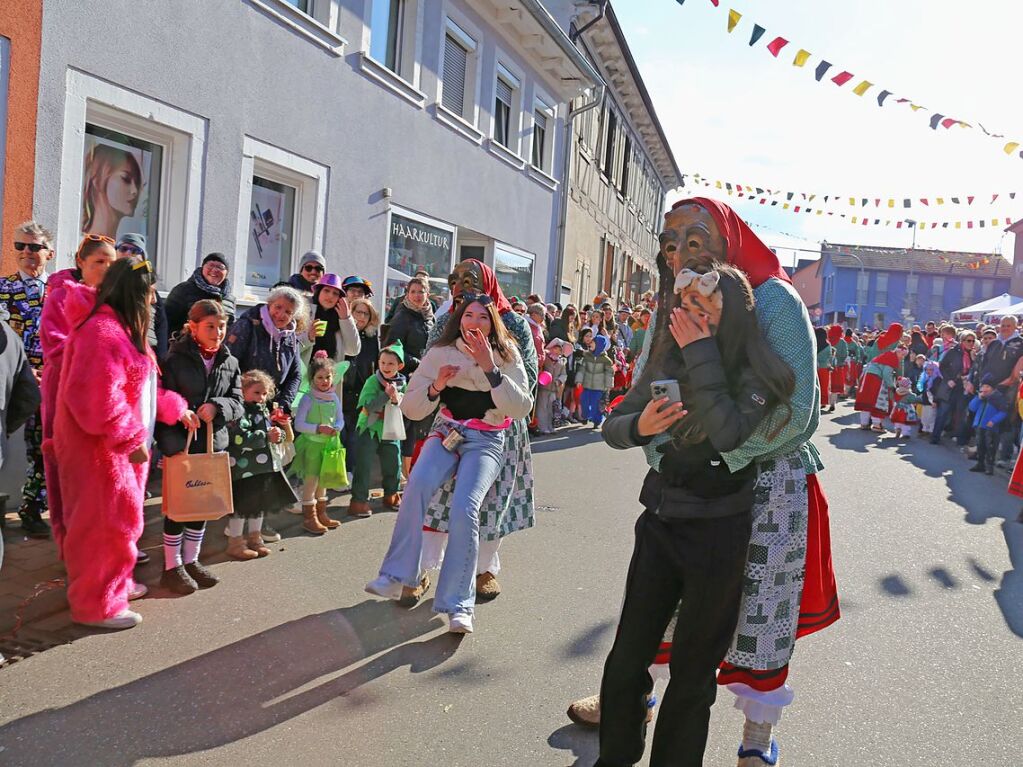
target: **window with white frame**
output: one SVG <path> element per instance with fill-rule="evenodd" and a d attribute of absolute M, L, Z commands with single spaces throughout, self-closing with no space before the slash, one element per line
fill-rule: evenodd
<path fill-rule="evenodd" d="M 506 295 L 523 296 L 530 294 L 533 288 L 534 255 L 495 242 L 494 257 L 494 270 L 498 283 Z"/>
<path fill-rule="evenodd" d="M 413 82 L 414 70 L 418 0 L 370 0 L 369 29 L 370 34 L 369 53 L 373 59 L 407 81 Z"/>
<path fill-rule="evenodd" d="M 329 171 L 327 167 L 246 136 L 244 140 L 237 245 L 234 271 L 247 290 L 257 295 L 269 289 L 292 273 L 301 255 L 310 249 L 322 250 L 326 210 L 326 191 Z"/>
<path fill-rule="evenodd" d="M 475 103 L 475 75 L 478 44 L 476 40 L 451 20 L 447 18 L 444 41 L 441 88 L 441 103 L 448 110 L 470 123 L 474 123 Z"/>
<path fill-rule="evenodd" d="M 518 149 L 517 124 L 517 108 L 518 96 L 521 85 L 519 79 L 504 66 L 498 62 L 495 90 L 493 138 L 495 142 L 516 153 Z"/>
<path fill-rule="evenodd" d="M 602 168 L 604 175 L 610 180 L 613 176 L 616 153 L 617 123 L 617 116 L 613 109 L 608 108 L 604 124 L 605 131 L 604 146 L 604 154 Z"/>
<path fill-rule="evenodd" d="M 542 100 L 537 98 L 534 106 L 531 157 L 531 165 L 549 174 L 552 168 L 554 116 L 554 109 Z"/>
<path fill-rule="evenodd" d="M 198 253 L 203 165 L 207 127 L 204 119 L 73 69 L 67 75 L 59 189 L 57 241 L 65 244 L 58 256 L 57 268 L 73 266 L 72 255 L 82 233 L 100 234 L 114 238 L 129 232 L 144 234 L 147 240 L 147 255 L 158 267 L 157 274 L 161 288 L 176 284 L 195 268 Z"/>

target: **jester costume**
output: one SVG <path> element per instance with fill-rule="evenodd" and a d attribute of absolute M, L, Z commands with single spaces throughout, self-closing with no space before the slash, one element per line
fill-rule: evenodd
<path fill-rule="evenodd" d="M 831 399 L 831 405 L 840 396 L 844 396 L 848 386 L 849 346 L 843 336 L 843 329 L 838 325 L 832 325 L 828 330 L 828 340 L 834 350 L 834 359 L 831 378 L 830 394 L 834 395 Z"/>
<path fill-rule="evenodd" d="M 41 374 L 43 366 L 43 352 L 39 329 L 47 283 L 45 277 L 34 278 L 19 271 L 0 280 L 0 311 L 8 315 L 7 322 L 23 343 L 28 363 L 36 374 Z M 26 480 L 22 489 L 22 506 L 19 512 L 23 519 L 29 517 L 36 521 L 47 509 L 47 496 L 42 453 L 43 429 L 39 410 L 25 422 L 24 431 L 27 463 Z M 45 531 L 45 525 L 39 521 L 39 528 Z"/>

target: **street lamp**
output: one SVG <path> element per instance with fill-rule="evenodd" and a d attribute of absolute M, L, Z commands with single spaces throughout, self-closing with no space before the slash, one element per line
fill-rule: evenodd
<path fill-rule="evenodd" d="M 908 287 L 914 276 L 913 267 L 913 261 L 915 254 L 917 227 L 918 222 L 911 219 L 905 219 L 905 222 L 912 227 L 912 243 L 909 261 L 909 272 L 907 280 L 907 289 L 904 301 L 904 308 L 903 315 L 906 320 L 910 321 L 913 319 L 915 298 L 916 293 L 910 294 Z"/>

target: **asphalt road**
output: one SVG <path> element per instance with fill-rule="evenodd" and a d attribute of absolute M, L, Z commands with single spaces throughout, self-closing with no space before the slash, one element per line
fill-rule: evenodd
<path fill-rule="evenodd" d="M 0 765 L 280 765 L 561 767 L 594 763 L 597 737 L 570 724 L 563 713 L 570 700 L 596 690 L 619 608 L 644 465 L 640 453 L 613 453 L 591 432 L 577 429 L 535 443 L 539 525 L 509 538 L 502 550 L 504 595 L 479 609 L 476 634 L 459 640 L 447 634 L 427 602 L 410 613 L 366 596 L 360 587 L 375 574 L 393 526 L 389 513 L 350 522 L 323 538 L 287 537 L 265 561 L 215 564 L 222 584 L 184 599 L 154 595 L 138 604 L 146 622 L 131 632 L 89 635 L 0 671 Z M 831 503 L 833 543 L 844 617 L 829 630 L 798 643 L 790 677 L 797 698 L 778 730 L 785 767 L 941 765 L 945 767 L 1007 767 L 1020 764 L 1019 736 L 1023 715 L 1023 525 L 1014 522 L 1021 504 L 1005 494 L 1004 479 L 971 474 L 961 454 L 917 440 L 898 445 L 853 428 L 848 405 L 824 422 L 816 440 L 828 468 L 821 479 Z M 706 765 L 733 765 L 742 721 L 725 692 L 715 707 Z M 210 534 L 210 550 L 222 545 L 222 536 Z"/>

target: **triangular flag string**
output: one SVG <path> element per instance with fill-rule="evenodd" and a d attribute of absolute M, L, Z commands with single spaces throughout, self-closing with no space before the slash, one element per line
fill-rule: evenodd
<path fill-rule="evenodd" d="M 901 97 L 892 100 L 896 104 L 908 104 L 912 112 L 928 112 L 928 126 L 935 131 L 940 127 L 946 130 L 956 126 L 966 129 L 973 129 L 972 123 L 936 112 L 907 98 Z M 790 43 L 790 39 L 776 35 L 765 47 L 773 57 L 780 58 L 781 51 Z M 1002 149 L 1005 154 L 1023 159 L 1023 152 L 1020 141 L 1010 140 L 1002 143 Z M 744 15 L 734 9 L 728 9 L 727 33 L 732 33 L 740 23 Z M 802 68 L 807 64 L 812 54 L 804 48 L 800 48 L 793 58 L 792 66 Z M 856 76 L 848 70 L 841 70 L 838 74 L 829 78 L 837 87 L 842 87 Z M 822 58 L 814 69 L 815 81 L 821 82 L 833 65 Z M 748 44 L 751 48 L 758 43 L 767 31 L 762 25 L 754 23 Z M 854 95 L 862 97 L 875 86 L 874 82 L 863 79 L 851 91 Z M 880 89 L 877 96 L 878 106 L 883 108 L 893 94 L 890 90 Z M 997 139 L 1006 139 L 1003 134 L 993 132 L 980 123 L 976 123 L 985 136 Z M 720 4 L 719 0 L 709 0 L 716 9 Z M 676 0 L 679 6 L 684 6 L 685 0 Z"/>

